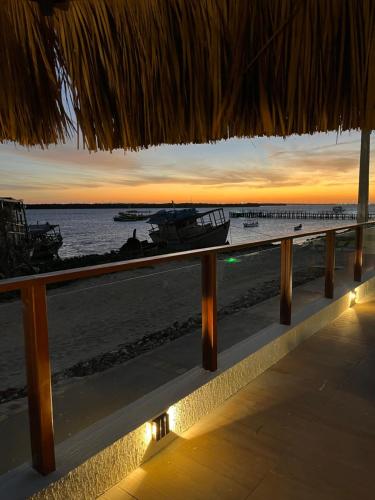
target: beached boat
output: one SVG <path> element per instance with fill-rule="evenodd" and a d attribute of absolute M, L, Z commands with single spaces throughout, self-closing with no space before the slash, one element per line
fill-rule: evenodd
<path fill-rule="evenodd" d="M 63 243 L 63 238 L 62 238 L 59 225 L 51 224 L 47 222 L 43 224 L 36 224 L 28 226 L 30 246 L 31 246 L 31 258 L 34 260 L 46 260 L 58 257 L 58 251 Z"/>
<path fill-rule="evenodd" d="M 294 231 L 298 231 L 302 229 L 302 224 L 300 224 L 294 227 Z"/>
<path fill-rule="evenodd" d="M 27 264 L 29 257 L 28 235 L 25 210 L 22 200 L 18 200 L 11 198 L 0 198 L 0 277 L 7 276 L 11 276 L 17 272 L 23 265 Z"/>
<path fill-rule="evenodd" d="M 151 224 L 152 228 L 149 232 L 152 241 L 160 247 L 164 247 L 174 250 L 187 250 L 197 248 L 202 248 L 221 245 L 226 243 L 230 222 L 225 219 L 224 212 L 222 208 L 212 210 L 202 213 L 198 212 L 194 207 L 189 209 L 173 210 L 161 210 L 152 215 L 148 221 Z"/>
<path fill-rule="evenodd" d="M 11 198 L 0 198 L 0 275 L 10 276 L 24 272 L 32 267 L 32 260 L 48 260 L 58 256 L 58 250 L 63 245 L 63 240 L 58 225 L 52 225 L 48 223 L 42 224 L 28 225 L 26 217 L 25 206 L 22 200 L 18 200 Z"/>
<path fill-rule="evenodd" d="M 258 220 L 254 219 L 249 219 L 249 220 L 243 223 L 243 227 L 246 228 L 258 227 L 259 225 Z"/>
<path fill-rule="evenodd" d="M 147 220 L 150 216 L 150 212 L 144 211 L 146 212 L 142 212 L 137 210 L 129 210 L 126 212 L 120 211 L 117 215 L 113 217 L 114 222 L 115 221 L 121 221 L 125 222 L 130 221 L 140 221 Z"/>

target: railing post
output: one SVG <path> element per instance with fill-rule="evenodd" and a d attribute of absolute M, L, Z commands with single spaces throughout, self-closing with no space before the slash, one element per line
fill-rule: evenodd
<path fill-rule="evenodd" d="M 281 267 L 280 274 L 281 272 L 280 287 L 280 323 L 286 325 L 290 325 L 291 321 L 292 286 L 292 271 L 293 249 L 293 242 L 292 238 L 288 238 L 281 241 Z"/>
<path fill-rule="evenodd" d="M 54 438 L 52 404 L 51 389 L 51 375 L 48 342 L 48 329 L 45 285 L 33 284 L 22 289 L 23 314 L 27 375 L 27 385 L 29 416 L 29 420 L 33 467 L 40 473 L 45 475 L 55 470 Z"/>
<path fill-rule="evenodd" d="M 354 280 L 360 282 L 362 279 L 362 272 L 363 250 L 363 226 L 357 226 L 356 229 L 356 249 L 355 253 L 354 274 Z"/>
<path fill-rule="evenodd" d="M 216 254 L 212 253 L 201 257 L 202 271 L 202 364 L 204 369 L 211 371 L 217 370 L 217 312 L 216 289 Z"/>
<path fill-rule="evenodd" d="M 335 258 L 335 231 L 328 231 L 326 234 L 326 251 L 325 274 L 325 298 L 333 298 L 334 294 L 334 280 Z"/>

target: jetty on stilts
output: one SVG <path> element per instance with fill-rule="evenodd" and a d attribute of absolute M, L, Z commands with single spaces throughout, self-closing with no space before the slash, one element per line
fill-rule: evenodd
<path fill-rule="evenodd" d="M 230 211 L 229 214 L 230 218 L 255 218 L 278 219 L 289 219 L 320 220 L 357 220 L 357 214 L 349 212 L 336 213 L 327 211 L 314 212 L 308 211 L 263 211 L 245 210 L 243 211 Z M 375 219 L 375 213 L 370 213 L 368 216 L 369 219 Z"/>

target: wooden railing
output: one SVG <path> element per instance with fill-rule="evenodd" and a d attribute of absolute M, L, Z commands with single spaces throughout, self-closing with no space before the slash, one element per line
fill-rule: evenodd
<path fill-rule="evenodd" d="M 363 227 L 375 225 L 375 222 L 363 223 L 301 233 L 294 233 L 286 236 L 253 242 L 202 249 L 87 267 L 0 281 L 0 293 L 20 290 L 23 307 L 23 319 L 25 340 L 29 418 L 33 467 L 42 474 L 47 474 L 55 470 L 55 462 L 50 360 L 48 345 L 48 328 L 46 298 L 46 285 L 125 271 L 185 259 L 201 257 L 202 281 L 202 365 L 204 369 L 214 372 L 217 368 L 217 316 L 216 293 L 216 266 L 217 254 L 244 250 L 272 243 L 281 242 L 280 298 L 280 323 L 286 325 L 291 324 L 292 298 L 292 270 L 293 240 L 298 238 L 326 234 L 325 298 L 333 298 L 334 291 L 335 243 L 336 231 L 355 229 L 356 236 L 354 274 L 354 281 L 362 281 Z"/>

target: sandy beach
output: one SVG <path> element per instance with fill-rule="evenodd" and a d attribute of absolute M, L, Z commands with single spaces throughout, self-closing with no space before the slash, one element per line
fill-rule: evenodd
<path fill-rule="evenodd" d="M 48 310 L 50 349 L 53 374 L 60 374 L 57 378 L 89 374 L 104 369 L 114 363 L 135 356 L 146 349 L 151 349 L 154 341 L 157 346 L 181 335 L 200 325 L 200 261 L 193 260 L 137 270 L 70 283 L 60 288 L 48 291 Z M 236 262 L 228 262 L 229 254 L 221 256 L 218 262 L 218 316 L 220 329 L 220 318 L 244 307 L 248 307 L 279 293 L 279 269 L 280 249 L 276 247 L 253 254 L 236 254 Z M 5 401 L 17 397 L 17 391 L 25 385 L 22 319 L 22 307 L 18 300 L 0 303 L 0 400 Z M 294 274 L 295 286 L 323 274 L 323 247 L 318 251 L 313 249 L 311 244 L 294 247 Z M 70 370 L 78 366 L 79 370 Z"/>

